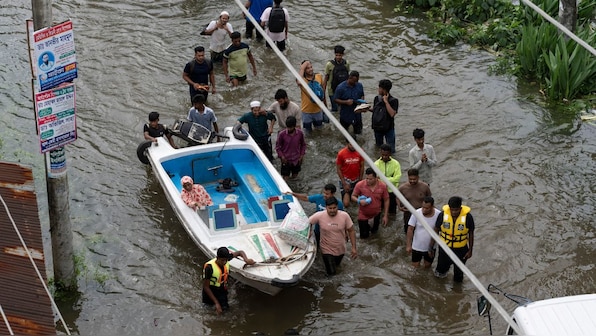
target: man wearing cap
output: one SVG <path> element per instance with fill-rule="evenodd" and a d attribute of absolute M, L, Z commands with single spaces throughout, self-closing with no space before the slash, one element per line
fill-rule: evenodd
<path fill-rule="evenodd" d="M 474 236 L 475 224 L 471 212 L 471 208 L 467 206 L 462 206 L 462 198 L 458 196 L 453 196 L 449 200 L 447 205 L 444 205 L 435 223 L 435 231 L 456 255 L 461 262 L 465 264 L 467 260 L 471 258 L 474 244 Z M 440 248 L 436 269 L 434 273 L 436 277 L 442 278 L 446 277 L 450 267 L 453 262 L 447 254 Z M 454 282 L 463 282 L 463 273 L 457 265 L 454 265 Z M 431 257 L 434 256 L 434 240 L 431 240 L 429 247 L 429 253 Z"/>
<path fill-rule="evenodd" d="M 239 256 L 244 260 L 247 265 L 251 265 L 256 264 L 254 260 L 247 257 L 244 251 L 237 251 L 231 252 L 225 247 L 220 247 L 217 251 L 217 257 L 212 259 L 204 264 L 203 271 L 203 278 L 202 299 L 203 303 L 212 306 L 214 305 L 217 313 L 220 314 L 225 310 L 229 309 L 228 298 L 228 292 L 227 288 L 228 284 L 229 268 L 229 261 L 234 258 Z"/>
<path fill-rule="evenodd" d="M 242 124 L 248 124 L 249 132 L 250 135 L 269 160 L 273 161 L 271 137 L 276 119 L 275 115 L 271 112 L 265 110 L 261 107 L 261 103 L 258 101 L 252 101 L 250 104 L 251 112 L 247 112 L 238 119 L 238 122 Z"/>
<path fill-rule="evenodd" d="M 226 11 L 222 11 L 220 15 L 218 20 L 211 21 L 204 31 L 205 35 L 211 35 L 210 49 L 211 61 L 219 63 L 223 61 L 223 52 L 229 44 L 229 40 L 230 36 L 233 31 L 233 27 L 229 22 L 229 13 Z"/>
<path fill-rule="evenodd" d="M 359 74 L 356 70 L 349 73 L 348 79 L 338 85 L 334 93 L 334 101 L 339 105 L 340 123 L 348 132 L 350 124 L 353 128 L 354 135 L 361 134 L 363 126 L 362 119 L 361 110 L 357 110 L 355 109 L 358 104 L 358 100 L 364 100 L 364 94 L 363 85 L 359 81 Z"/>

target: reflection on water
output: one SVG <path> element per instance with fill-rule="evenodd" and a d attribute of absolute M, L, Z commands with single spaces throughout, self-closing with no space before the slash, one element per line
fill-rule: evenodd
<path fill-rule="evenodd" d="M 188 113 L 188 89 L 181 77 L 184 64 L 192 58 L 195 44 L 208 45 L 208 39 L 198 35 L 198 29 L 224 9 L 229 11 L 234 29 L 243 29 L 244 22 L 233 2 L 163 0 L 154 2 L 90 1 L 83 3 L 69 0 L 53 4 L 55 21 L 73 18 L 80 72 L 77 82 L 78 141 L 68 147 L 69 181 L 75 245 L 91 268 L 106 272 L 110 278 L 101 285 L 91 276 L 79 281 L 81 295 L 60 307 L 74 331 L 84 334 L 201 334 L 234 335 L 261 331 L 274 336 L 293 326 L 306 334 L 487 334 L 485 321 L 476 316 L 475 303 L 478 292 L 468 280 L 457 286 L 449 278 L 436 280 L 429 270 L 411 270 L 405 247 L 400 214 L 372 240 L 358 241 L 359 259 L 344 258 L 341 274 L 328 279 L 318 259 L 301 284 L 272 298 L 236 282 L 231 287 L 231 314 L 221 317 L 200 305 L 201 267 L 206 260 L 177 220 L 151 170 L 137 161 L 134 150 L 142 139 L 141 131 L 149 111 L 159 111 L 164 124 Z M 432 189 L 439 208 L 451 195 L 462 195 L 477 221 L 475 253 L 467 265 L 485 285 L 492 283 L 510 292 L 536 299 L 594 291 L 596 279 L 592 258 L 594 251 L 595 129 L 580 123 L 577 118 L 542 103 L 531 88 L 518 89 L 515 80 L 485 75 L 492 57 L 463 45 L 442 49 L 423 34 L 428 28 L 424 17 L 395 15 L 391 2 L 359 2 L 335 3 L 312 0 L 300 4 L 286 3 L 291 16 L 288 58 L 297 68 L 302 60 L 310 59 L 320 73 L 335 44 L 342 43 L 353 69 L 360 71 L 367 98 L 375 96 L 378 80 L 388 77 L 395 84 L 391 92 L 401 100 L 397 119 L 397 158 L 405 171 L 408 151 L 414 144 L 411 133 L 416 126 L 426 130 L 426 142 L 434 146 L 439 160 Z M 0 20 L 0 53 L 7 64 L 0 69 L 0 86 L 1 122 L 4 127 L 2 159 L 28 162 L 35 167 L 40 204 L 44 204 L 43 162 L 38 153 L 31 101 L 23 20 L 31 15 L 28 1 L 0 5 L 5 14 Z M 251 100 L 259 99 L 268 107 L 277 88 L 285 88 L 296 103 L 300 97 L 295 81 L 279 59 L 263 45 L 248 40 L 257 63 L 258 75 L 234 90 L 225 85 L 221 68 L 215 67 L 218 94 L 209 97 L 209 106 L 215 109 L 220 127 L 232 125 Z M 308 149 L 300 179 L 288 183 L 297 192 L 318 193 L 327 182 L 336 183 L 335 156 L 345 143 L 341 135 L 329 126 L 307 137 Z M 365 130 L 358 143 L 373 157 L 377 156 L 368 114 L 364 116 Z M 495 318 L 494 330 L 504 330 L 504 322 Z M 313 205 L 305 204 L 306 211 L 314 211 Z"/>

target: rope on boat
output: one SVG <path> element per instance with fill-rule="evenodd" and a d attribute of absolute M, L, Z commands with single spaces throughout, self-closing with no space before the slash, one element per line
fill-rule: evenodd
<path fill-rule="evenodd" d="M 455 254 L 428 224 L 421 214 L 416 212 L 416 210 L 397 188 L 388 179 L 369 156 L 344 128 L 318 97 L 314 93 L 307 84 L 302 76 L 300 76 L 293 66 L 283 54 L 255 19 L 248 11 L 240 0 L 234 0 L 241 10 L 268 43 L 270 47 L 302 86 L 303 90 L 307 91 L 312 100 L 319 106 L 325 115 L 327 115 L 330 121 L 336 128 L 349 142 L 364 159 L 382 181 L 390 187 L 394 194 L 419 221 L 434 240 L 440 247 L 470 280 L 481 293 L 495 308 L 507 323 L 515 330 L 517 334 L 521 334 L 521 330 L 508 313 L 491 294 L 472 272 L 463 264 Z M 525 4 L 528 0 L 522 0 Z"/>
<path fill-rule="evenodd" d="M 70 331 L 52 296 L 38 268 L 35 263 L 31 254 L 13 218 L 9 209 L 2 196 L 0 194 L 0 199 L 10 220 L 17 235 L 37 275 L 51 303 L 52 307 L 55 311 L 64 327 L 66 334 L 71 335 Z M 4 316 L 4 313 L 1 314 Z"/>
<path fill-rule="evenodd" d="M 314 254 L 315 250 L 309 251 L 309 246 L 312 242 L 312 237 L 308 239 L 305 249 L 296 250 L 288 255 L 278 258 L 271 258 L 265 261 L 255 263 L 254 265 L 249 265 L 245 264 L 244 268 L 248 267 L 271 266 L 283 266 L 301 260 L 305 258 L 307 254 L 312 253 Z"/>

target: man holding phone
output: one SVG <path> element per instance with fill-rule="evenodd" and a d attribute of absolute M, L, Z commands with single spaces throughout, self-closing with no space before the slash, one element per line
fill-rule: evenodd
<path fill-rule="evenodd" d="M 398 99 L 392 96 L 390 92 L 392 85 L 391 81 L 387 79 L 379 80 L 378 91 L 378 96 L 375 97 L 373 105 L 371 109 L 373 114 L 371 119 L 374 132 L 376 146 L 379 147 L 385 142 L 391 147 L 391 154 L 395 153 L 395 131 L 394 118 L 398 111 L 399 103 Z"/>

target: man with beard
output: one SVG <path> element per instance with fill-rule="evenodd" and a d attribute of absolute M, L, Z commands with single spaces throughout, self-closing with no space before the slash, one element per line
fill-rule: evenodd
<path fill-rule="evenodd" d="M 288 97 L 287 92 L 283 89 L 278 89 L 275 94 L 275 98 L 276 102 L 272 103 L 268 109 L 275 114 L 278 121 L 279 127 L 279 131 L 281 131 L 287 127 L 285 123 L 286 119 L 290 116 L 294 117 L 296 120 L 296 127 L 301 129 L 302 122 L 302 118 L 300 108 L 297 104 L 291 101 Z"/>

